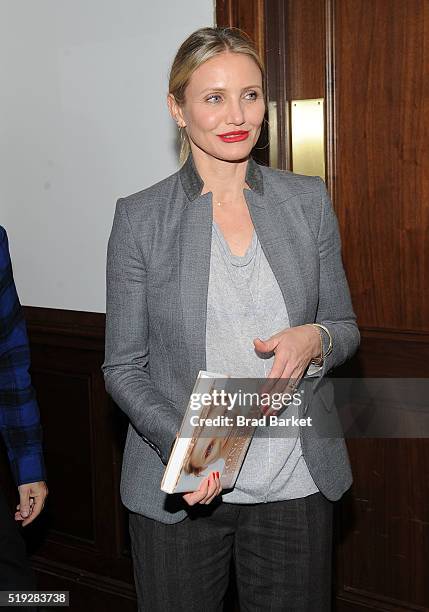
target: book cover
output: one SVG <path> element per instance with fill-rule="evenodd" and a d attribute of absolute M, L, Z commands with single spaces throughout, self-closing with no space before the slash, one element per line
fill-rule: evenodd
<path fill-rule="evenodd" d="M 204 478 L 214 471 L 219 471 L 222 488 L 227 490 L 233 488 L 244 459 L 256 426 L 248 423 L 260 414 L 260 408 L 250 403 L 243 406 L 235 402 L 232 410 L 230 399 L 233 393 L 237 394 L 229 376 L 200 370 L 198 375 L 177 437 L 162 479 L 161 489 L 168 493 L 182 493 L 196 491 Z"/>

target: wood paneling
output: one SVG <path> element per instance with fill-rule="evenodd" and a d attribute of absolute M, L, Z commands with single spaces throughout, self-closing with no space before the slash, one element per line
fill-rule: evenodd
<path fill-rule="evenodd" d="M 370 4 L 365 0 L 338 0 L 335 7 L 336 21 L 335 25 L 338 175 L 336 205 L 342 231 L 344 258 L 352 291 L 353 301 L 361 326 L 407 330 L 429 331 L 429 138 L 429 83 L 427 67 L 429 63 L 429 3 L 425 0 L 378 0 Z"/>
<path fill-rule="evenodd" d="M 353 359 L 342 366 L 339 371 L 342 376 L 371 377 L 424 378 L 428 377 L 429 349 L 429 334 L 425 332 L 420 333 L 414 332 L 406 332 L 390 329 L 364 328 L 360 328 L 361 336 L 361 343 L 358 353 Z"/>
<path fill-rule="evenodd" d="M 287 67 L 288 63 L 288 39 L 286 35 L 287 21 L 287 7 L 282 0 L 273 0 L 265 4 L 265 33 L 267 42 L 265 46 L 266 51 L 265 60 L 267 76 L 267 94 L 269 103 L 275 107 L 275 113 L 277 118 L 276 143 L 270 143 L 277 149 L 277 167 L 283 169 L 290 167 L 291 148 L 288 136 L 289 128 L 289 115 L 287 102 L 288 90 L 287 77 L 288 71 Z"/>
<path fill-rule="evenodd" d="M 239 28 L 246 32 L 252 39 L 255 43 L 261 57 L 264 57 L 265 51 L 264 18 L 264 10 L 265 0 L 216 0 L 216 25 L 220 27 L 234 27 Z"/>
<path fill-rule="evenodd" d="M 335 182 L 335 202 L 343 243 L 343 257 L 362 334 L 362 345 L 358 356 L 346 368 L 357 376 L 427 377 L 429 373 L 429 319 L 428 264 L 429 210 L 428 206 L 427 87 L 428 38 L 429 14 L 427 1 L 380 0 L 370 4 L 362 0 L 339 0 L 334 2 L 332 35 L 335 117 L 335 133 L 330 136 L 336 147 Z M 354 485 L 342 509 L 342 542 L 338 549 L 338 610 L 429 610 L 429 577 L 426 560 L 429 550 L 429 489 L 428 485 L 429 445 L 427 439 L 393 440 L 348 440 L 354 475 Z"/>
<path fill-rule="evenodd" d="M 334 182 L 335 170 L 335 148 L 330 136 L 333 132 L 335 122 L 332 36 L 333 24 L 333 8 L 331 3 L 324 0 L 273 0 L 265 4 L 265 34 L 267 40 L 265 58 L 267 69 L 267 90 L 270 103 L 275 103 L 277 112 L 277 167 L 283 169 L 291 169 L 290 102 L 297 99 L 325 98 L 326 138 L 326 167 L 327 183 L 333 196 L 335 186 Z"/>
<path fill-rule="evenodd" d="M 286 44 L 287 62 L 286 84 L 288 100 L 325 97 L 325 4 L 324 0 L 293 0 L 285 4 L 286 10 L 287 46 Z M 302 80 L 301 75 L 305 72 L 306 77 Z M 302 41 L 307 42 L 303 46 Z"/>
<path fill-rule="evenodd" d="M 60 372 L 55 366 L 57 355 L 57 349 L 53 347 L 44 351 L 44 366 L 34 369 L 33 383 L 38 392 L 38 400 L 43 409 L 45 459 L 49 467 L 49 480 L 55 484 L 54 492 L 58 492 L 58 486 L 65 495 L 55 495 L 49 500 L 52 519 L 51 527 L 59 534 L 78 538 L 94 545 L 96 539 L 94 519 L 93 504 L 74 503 L 66 491 L 79 492 L 79 500 L 91 500 L 94 483 L 94 474 L 92 456 L 92 407 L 90 403 L 91 376 L 64 371 Z M 74 512 L 68 511 L 71 500 L 73 505 Z M 54 403 L 52 398 L 62 398 Z"/>
<path fill-rule="evenodd" d="M 33 524 L 23 530 L 37 575 L 40 588 L 70 590 L 71 610 L 136 610 L 136 604 L 129 547 L 126 513 L 119 499 L 119 487 L 121 460 L 127 424 L 126 418 L 110 400 L 104 390 L 104 381 L 100 368 L 104 358 L 104 336 L 105 316 L 101 314 L 38 308 L 24 308 L 31 348 L 32 362 L 32 378 L 38 399 L 43 427 L 49 494 L 44 512 Z M 6 483 L 12 506 L 15 502 L 16 492 L 8 478 Z"/>
<path fill-rule="evenodd" d="M 348 440 L 348 446 L 354 468 L 353 496 L 345 501 L 341 518 L 343 533 L 348 535 L 340 547 L 341 562 L 339 566 L 340 575 L 338 595 L 351 598 L 355 595 L 373 600 L 374 605 L 385 602 L 405 610 L 427 610 L 429 601 L 429 584 L 427 566 L 427 553 L 429 545 L 429 446 L 426 439 L 402 439 L 376 440 Z"/>

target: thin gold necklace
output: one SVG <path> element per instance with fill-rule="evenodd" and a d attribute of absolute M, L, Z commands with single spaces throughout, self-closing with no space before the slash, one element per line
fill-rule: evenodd
<path fill-rule="evenodd" d="M 215 205 L 220 206 L 223 204 L 230 204 L 231 202 L 232 201 L 228 202 L 217 201 L 216 203 L 215 201 Z M 244 189 L 247 189 L 247 184 L 246 182 Z"/>

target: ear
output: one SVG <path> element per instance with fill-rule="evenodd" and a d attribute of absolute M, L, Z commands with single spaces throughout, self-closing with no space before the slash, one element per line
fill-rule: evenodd
<path fill-rule="evenodd" d="M 167 103 L 170 113 L 172 117 L 178 125 L 180 127 L 187 127 L 184 119 L 182 110 L 175 98 L 173 94 L 169 93 L 167 96 Z"/>

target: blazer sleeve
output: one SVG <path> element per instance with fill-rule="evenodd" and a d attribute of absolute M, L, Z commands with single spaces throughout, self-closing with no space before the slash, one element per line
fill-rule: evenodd
<path fill-rule="evenodd" d="M 322 324 L 328 329 L 332 337 L 333 349 L 330 355 L 326 357 L 319 376 L 324 376 L 327 372 L 343 363 L 355 353 L 360 343 L 360 335 L 356 321 L 356 316 L 353 310 L 349 288 L 342 261 L 341 250 L 341 242 L 337 218 L 324 182 L 319 177 L 321 208 L 321 218 L 318 237 L 320 268 L 319 285 L 319 299 L 317 313 L 315 322 Z M 327 334 L 323 333 L 324 352 L 328 350 L 329 342 Z"/>
<path fill-rule="evenodd" d="M 151 380 L 149 370 L 149 323 L 146 303 L 147 281 L 147 269 L 141 249 L 137 246 L 127 212 L 127 202 L 120 199 L 117 203 L 110 237 L 108 242 L 106 279 L 107 283 L 105 360 L 102 366 L 106 389 L 114 401 L 127 415 L 131 423 L 144 441 L 156 451 L 165 465 L 168 461 L 168 457 L 182 418 L 175 405 L 156 388 Z"/>

